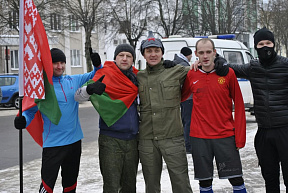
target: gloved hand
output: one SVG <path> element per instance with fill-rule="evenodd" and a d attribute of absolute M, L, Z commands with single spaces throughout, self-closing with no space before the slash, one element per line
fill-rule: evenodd
<path fill-rule="evenodd" d="M 169 68 L 173 67 L 177 65 L 176 63 L 170 60 L 164 60 L 164 63 L 163 61 L 164 68 Z"/>
<path fill-rule="evenodd" d="M 217 54 L 215 59 L 214 60 L 215 67 L 214 67 L 216 71 L 216 74 L 220 76 L 226 76 L 228 74 L 229 70 L 229 65 L 228 67 L 226 59 L 222 57 L 218 54 Z"/>
<path fill-rule="evenodd" d="M 89 49 L 91 61 L 92 61 L 93 66 L 98 67 L 101 65 L 101 60 L 100 55 L 96 52 L 97 53 L 93 53 L 93 51 L 91 47 Z"/>
<path fill-rule="evenodd" d="M 104 74 L 102 77 L 101 77 L 95 82 L 91 84 L 88 84 L 86 88 L 87 93 L 90 95 L 95 94 L 93 93 L 100 95 L 105 91 L 106 86 L 103 82 L 102 84 L 102 81 L 105 76 Z"/>
<path fill-rule="evenodd" d="M 26 128 L 26 120 L 24 116 L 16 116 L 14 120 L 14 125 L 16 129 L 22 129 Z"/>

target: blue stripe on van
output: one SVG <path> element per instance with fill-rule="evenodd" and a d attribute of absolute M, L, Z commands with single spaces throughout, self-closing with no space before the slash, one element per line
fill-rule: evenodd
<path fill-rule="evenodd" d="M 249 81 L 249 80 L 242 78 L 237 78 L 238 81 Z"/>

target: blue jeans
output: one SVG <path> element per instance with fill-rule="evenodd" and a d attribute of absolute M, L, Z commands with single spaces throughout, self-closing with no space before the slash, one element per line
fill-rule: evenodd
<path fill-rule="evenodd" d="M 181 112 L 182 122 L 184 129 L 184 137 L 185 141 L 186 151 L 187 152 L 191 153 L 191 149 L 190 140 L 189 135 L 190 137 L 190 129 L 191 117 L 193 104 L 193 100 L 191 99 L 189 99 L 181 103 Z"/>

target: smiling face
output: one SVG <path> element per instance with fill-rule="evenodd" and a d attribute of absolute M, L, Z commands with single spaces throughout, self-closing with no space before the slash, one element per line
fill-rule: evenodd
<path fill-rule="evenodd" d="M 58 61 L 60 62 L 54 62 L 53 65 L 53 76 L 59 77 L 57 76 L 62 76 L 65 70 L 65 62 Z"/>
<path fill-rule="evenodd" d="M 162 51 L 160 47 L 147 47 L 149 48 L 145 48 L 144 53 L 143 55 L 146 60 L 147 64 L 152 67 L 158 64 L 158 62 L 159 64 L 161 60 L 163 56 L 163 55 Z"/>
<path fill-rule="evenodd" d="M 117 66 L 122 70 L 127 70 L 132 66 L 133 62 L 133 57 L 131 53 L 129 52 L 121 52 L 116 56 L 115 61 Z"/>
<path fill-rule="evenodd" d="M 214 68 L 214 60 L 216 55 L 216 51 L 215 47 L 213 50 L 213 44 L 209 41 L 204 40 L 200 40 L 196 45 L 196 49 L 195 54 L 199 59 L 199 61 L 202 65 L 202 69 L 207 72 L 213 70 Z"/>

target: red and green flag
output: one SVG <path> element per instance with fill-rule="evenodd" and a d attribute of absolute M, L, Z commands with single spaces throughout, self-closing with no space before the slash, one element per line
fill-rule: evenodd
<path fill-rule="evenodd" d="M 110 61 L 106 61 L 103 68 L 97 71 L 93 79 L 88 82 L 88 84 L 97 81 L 101 76 L 106 75 L 102 82 L 107 85 L 106 86 L 105 92 L 101 95 L 94 94 L 89 97 L 94 107 L 98 112 L 102 119 L 103 119 L 109 128 L 112 125 L 124 115 L 136 98 L 138 93 L 138 87 L 131 82 L 119 69 L 114 62 Z M 139 70 L 133 67 L 133 71 L 136 75 Z"/>
<path fill-rule="evenodd" d="M 41 146 L 43 145 L 42 133 L 43 131 L 43 121 L 41 115 L 41 113 L 45 114 L 53 124 L 58 124 L 61 117 L 61 112 L 59 108 L 53 85 L 52 77 L 53 75 L 53 68 L 50 50 L 46 33 L 41 18 L 33 1 L 34 0 L 24 0 L 23 4 L 20 8 L 19 52 L 19 96 L 24 96 L 22 106 L 24 111 L 37 105 L 39 110 L 36 114 L 33 120 L 26 129 L 37 143 Z"/>

